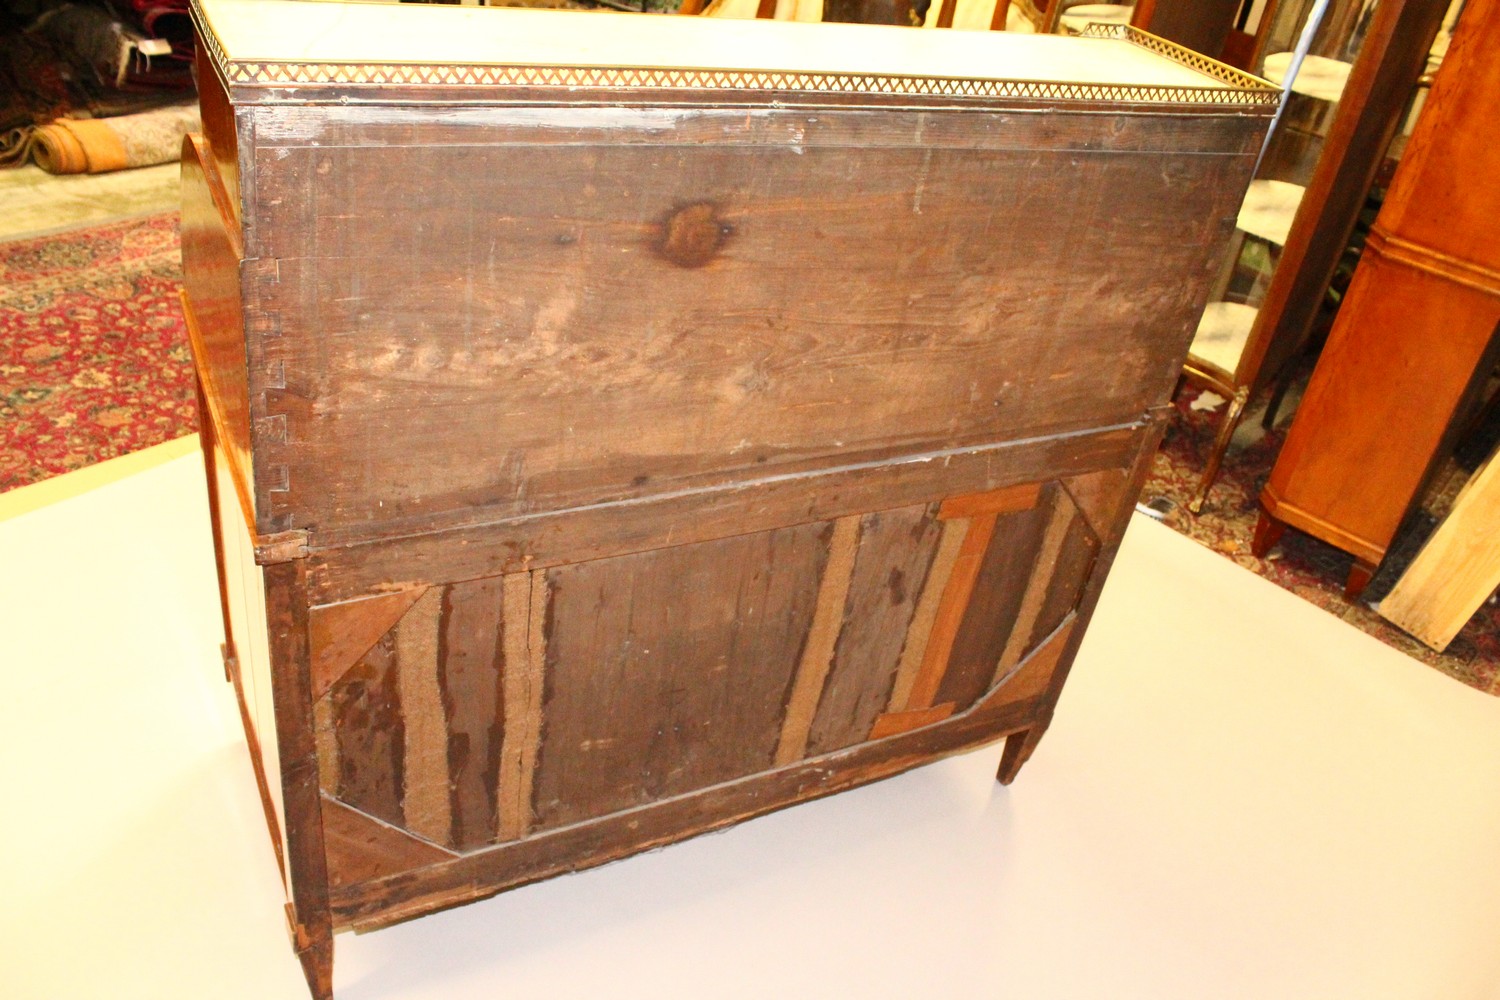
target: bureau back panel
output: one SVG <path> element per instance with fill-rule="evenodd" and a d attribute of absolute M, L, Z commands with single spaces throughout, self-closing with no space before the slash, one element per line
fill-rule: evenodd
<path fill-rule="evenodd" d="M 328 543 L 481 518 L 577 506 L 826 466 L 1133 421 L 1168 395 L 1249 162 L 1251 119 L 1081 113 L 576 109 L 461 109 L 439 115 L 395 109 L 273 109 L 256 131 L 257 273 L 272 276 L 250 293 L 267 339 L 257 476 L 266 529 L 311 528 Z"/>

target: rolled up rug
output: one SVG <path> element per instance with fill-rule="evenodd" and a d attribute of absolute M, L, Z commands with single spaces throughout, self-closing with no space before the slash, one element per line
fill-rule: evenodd
<path fill-rule="evenodd" d="M 42 169 L 55 174 L 98 173 L 133 167 L 156 165 L 177 159 L 183 135 L 200 127 L 197 105 L 184 104 L 131 115 L 99 119 L 60 119 L 38 128 L 31 139 L 31 156 Z"/>

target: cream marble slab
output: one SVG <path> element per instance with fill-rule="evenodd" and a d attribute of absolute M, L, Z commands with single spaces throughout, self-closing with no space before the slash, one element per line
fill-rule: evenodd
<path fill-rule="evenodd" d="M 1127 4 L 1084 4 L 1069 8 L 1060 16 L 1060 20 L 1068 29 L 1081 32 L 1088 23 L 1128 24 L 1134 8 Z"/>
<path fill-rule="evenodd" d="M 990 31 L 994 13 L 995 0 L 957 0 L 951 30 Z M 1035 33 L 1035 27 L 1031 21 L 1021 10 L 1019 4 L 1012 3 L 1008 11 L 1004 31 L 1014 33 Z M 942 0 L 935 0 L 930 5 L 923 23 L 924 28 L 936 28 L 941 12 Z"/>
<path fill-rule="evenodd" d="M 1220 301 L 1208 304 L 1200 321 L 1189 351 L 1190 356 L 1214 365 L 1232 376 L 1237 368 L 1258 311 L 1255 307 L 1240 303 Z"/>
<path fill-rule="evenodd" d="M 1284 246 L 1306 189 L 1301 185 L 1271 179 L 1258 179 L 1251 182 L 1237 217 L 1237 228 L 1279 247 Z"/>
<path fill-rule="evenodd" d="M 231 62 L 309 62 L 323 64 L 537 65 L 541 66 L 673 68 L 929 76 L 981 80 L 1017 80 L 1126 85 L 1224 88 L 1223 82 L 1125 40 L 960 31 L 914 32 L 902 27 L 549 10 L 275 0 L 202 0 L 203 10 Z"/>
<path fill-rule="evenodd" d="M 1263 1000 L 1289 998 L 1482 1000 L 1500 995 L 1500 962 L 1492 943 L 1500 902 L 1500 701 L 1445 677 L 1159 525 L 1135 518 L 1048 735 L 1014 786 L 994 784 L 999 749 L 982 750 L 707 837 L 367 935 L 339 935 L 335 977 L 339 1000 L 485 1000 L 513 996 L 566 1000 L 763 1000 L 767 997 L 972 1000 Z M 235 710 L 217 658 L 217 606 L 199 457 L 188 454 L 0 524 L 6 669 L 0 672 L 0 772 L 9 820 L 0 826 L 0 932 L 6 1000 L 307 1000 L 287 939 L 278 880 Z"/>
<path fill-rule="evenodd" d="M 1340 100 L 1352 66 L 1348 63 L 1316 55 L 1307 55 L 1304 60 L 1291 87 L 1292 91 L 1335 104 Z M 1278 85 L 1282 85 L 1293 54 L 1289 52 L 1269 54 L 1264 61 L 1264 76 Z"/>

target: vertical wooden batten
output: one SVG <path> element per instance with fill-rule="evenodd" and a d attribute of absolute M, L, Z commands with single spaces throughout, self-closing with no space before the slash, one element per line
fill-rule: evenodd
<path fill-rule="evenodd" d="M 775 755 L 775 764 L 784 765 L 804 757 L 813 719 L 832 661 L 836 641 L 846 619 L 846 603 L 860 536 L 860 519 L 849 517 L 835 522 L 829 547 L 829 554 L 817 595 L 814 615 L 788 700 L 786 714 Z"/>

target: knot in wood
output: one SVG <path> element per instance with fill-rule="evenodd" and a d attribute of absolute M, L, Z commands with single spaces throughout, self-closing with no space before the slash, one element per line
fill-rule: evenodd
<path fill-rule="evenodd" d="M 696 268 L 706 265 L 717 253 L 725 241 L 733 232 L 733 227 L 718 217 L 716 205 L 706 202 L 699 202 L 677 209 L 666 220 L 662 227 L 659 251 L 664 258 L 681 267 Z"/>

